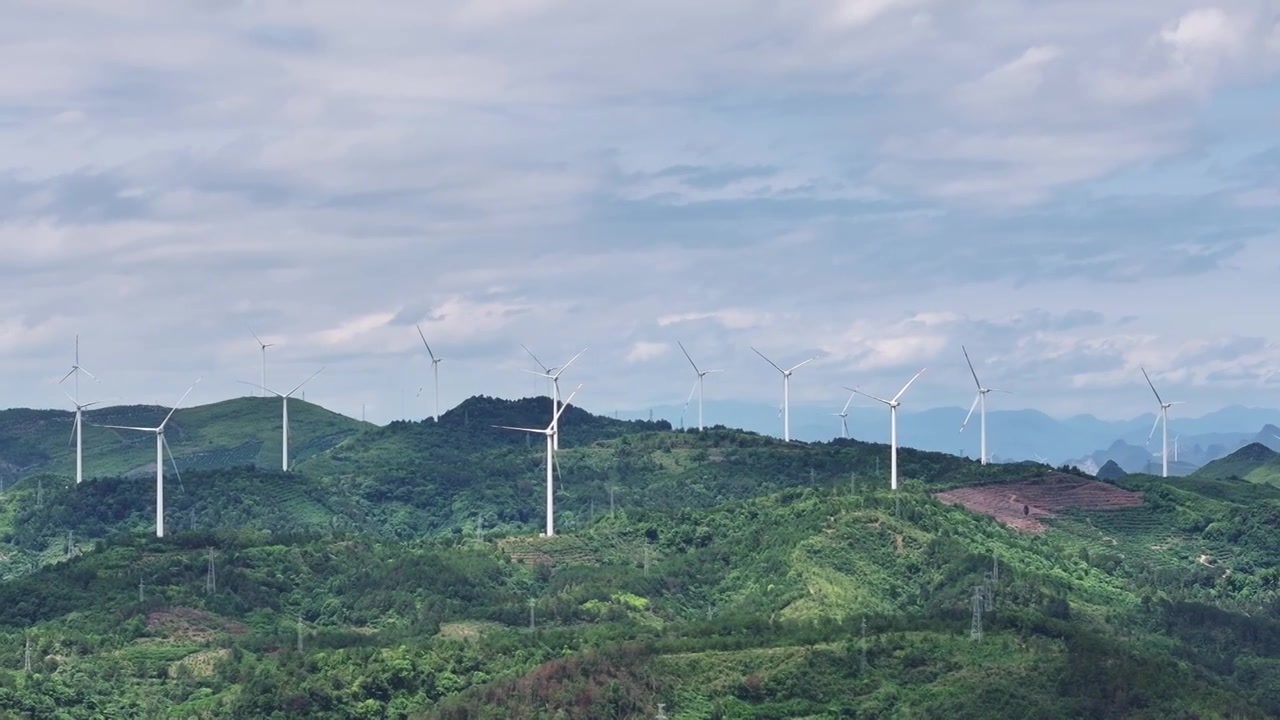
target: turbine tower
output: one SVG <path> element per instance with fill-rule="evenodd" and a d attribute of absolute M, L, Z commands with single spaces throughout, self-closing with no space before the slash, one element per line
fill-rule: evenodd
<path fill-rule="evenodd" d="M 551 387 L 552 409 L 553 422 L 555 429 L 552 439 L 554 449 L 559 450 L 558 420 L 560 415 L 560 408 L 561 404 L 558 380 L 561 374 L 579 357 L 587 351 L 586 347 L 563 365 L 556 367 L 546 367 L 526 346 L 520 345 L 543 370 L 542 373 L 525 369 L 526 372 L 549 379 Z"/>
<path fill-rule="evenodd" d="M 60 384 L 73 377 L 75 378 L 74 387 L 74 397 L 68 395 L 76 409 L 74 418 L 73 431 L 73 438 L 76 448 L 76 467 L 75 480 L 76 484 L 80 484 L 82 480 L 83 453 L 82 430 L 83 410 L 101 401 L 80 404 L 79 387 L 79 378 L 81 373 L 98 383 L 98 379 L 80 365 L 79 350 L 79 338 L 77 333 L 75 340 L 75 353 L 74 362 L 70 370 L 59 382 Z"/>
<path fill-rule="evenodd" d="M 897 463 L 897 410 L 900 405 L 900 399 L 910 386 L 926 369 L 922 368 L 890 401 L 862 392 L 855 388 L 845 388 L 857 393 L 878 401 L 888 406 L 890 411 L 891 481 L 891 489 L 896 491 L 898 486 Z"/>
<path fill-rule="evenodd" d="M 784 442 L 790 442 L 789 423 L 789 380 L 794 371 L 800 367 L 816 359 L 816 356 L 805 360 L 789 369 L 784 370 L 753 347 L 751 349 L 758 355 L 781 373 L 784 381 L 783 406 L 782 405 L 783 423 L 783 436 Z"/>
<path fill-rule="evenodd" d="M 266 385 L 267 348 L 274 346 L 274 343 L 265 343 L 258 337 L 254 331 L 250 328 L 251 333 L 260 346 L 262 355 L 262 361 L 261 384 L 257 386 L 265 389 Z"/>
<path fill-rule="evenodd" d="M 1012 394 L 1007 391 L 983 387 L 978 378 L 975 370 L 964 346 L 962 345 L 963 352 L 977 388 L 977 394 L 965 419 L 962 423 L 960 433 L 964 430 L 976 407 L 980 410 L 980 465 L 988 465 L 987 438 L 985 419 L 985 396 L 992 391 Z"/>
<path fill-rule="evenodd" d="M 264 386 L 258 386 L 266 392 L 273 394 L 282 399 L 282 472 L 289 472 L 289 432 L 288 399 L 296 392 L 326 368 L 322 367 L 287 393 L 283 394 Z M 251 383 L 241 382 L 245 384 L 254 385 Z"/>
<path fill-rule="evenodd" d="M 1156 418 L 1148 438 L 1148 444 L 1153 436 L 1157 425 L 1162 425 L 1162 477 L 1168 478 L 1168 433 L 1167 423 L 1168 409 L 1174 405 L 1183 404 L 1183 401 L 1164 402 L 1159 395 L 1144 368 L 1140 368 L 1159 404 L 1160 411 Z"/>
<path fill-rule="evenodd" d="M 842 438 L 849 439 L 849 434 L 847 422 L 848 410 L 852 401 L 856 394 L 852 391 L 841 412 L 832 414 L 841 418 L 841 422 Z"/>
<path fill-rule="evenodd" d="M 419 324 L 417 329 L 431 360 L 432 366 L 434 385 L 434 419 L 438 424 L 439 418 L 439 388 L 438 367 L 443 358 L 436 358 L 425 338 Z"/>
<path fill-rule="evenodd" d="M 493 426 L 497 428 L 539 434 L 543 434 L 546 438 L 546 515 L 544 536 L 551 537 L 555 536 L 554 527 L 554 479 L 553 468 L 558 469 L 558 460 L 555 455 L 554 444 L 554 437 L 557 433 L 557 421 L 560 415 L 583 385 L 579 385 L 569 396 L 557 411 L 550 424 L 544 429 L 540 429 L 506 426 Z"/>
<path fill-rule="evenodd" d="M 180 405 L 200 381 L 199 378 L 181 397 L 159 425 L 153 428 L 149 427 L 106 425 L 100 426 L 106 428 L 152 433 L 156 436 L 156 537 L 160 538 L 164 537 L 164 469 L 163 460 L 164 452 L 168 451 L 169 457 L 180 479 L 180 474 L 165 437 L 165 429 L 169 421 Z"/>
<path fill-rule="evenodd" d="M 716 373 L 723 372 L 723 370 L 715 370 L 701 371 L 694 362 L 689 354 L 680 341 L 676 341 L 678 345 L 695 371 L 697 379 L 695 383 L 699 401 L 698 408 L 698 431 L 704 431 L 703 412 L 703 384 L 706 375 Z M 693 391 L 690 392 L 690 398 L 691 400 Z M 686 400 L 686 407 L 690 401 Z"/>

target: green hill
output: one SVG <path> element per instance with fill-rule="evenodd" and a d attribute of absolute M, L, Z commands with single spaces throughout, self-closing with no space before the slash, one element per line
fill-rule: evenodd
<path fill-rule="evenodd" d="M 59 707 L 67 717 L 124 716 L 233 717 L 648 718 L 661 701 L 672 718 L 1001 717 L 1262 718 L 1278 699 L 1269 692 L 1280 679 L 1280 627 L 1274 621 L 1212 606 L 1172 587 L 1153 596 L 1144 583 L 911 490 L 850 492 L 836 487 L 794 490 L 707 510 L 614 512 L 572 535 L 548 539 L 524 536 L 483 542 L 379 543 L 353 535 L 273 537 L 252 533 L 184 534 L 165 542 L 125 537 L 0 588 L 0 709 L 26 714 Z M 972 593 L 997 562 L 991 611 L 982 611 L 983 639 L 970 639 Z M 25 639 L 33 641 L 33 673 L 21 671 Z M 206 593 L 211 554 L 217 587 Z"/>
<path fill-rule="evenodd" d="M 244 397 L 176 411 L 165 434 L 181 472 L 252 464 L 265 468 L 280 467 L 281 403 L 277 398 Z M 63 411 L 16 409 L 0 411 L 0 479 L 6 486 L 37 473 L 74 477 L 74 449 L 72 442 L 73 413 Z M 156 406 L 112 406 L 84 412 L 84 471 L 86 477 L 154 472 L 154 436 L 102 428 L 96 425 L 154 426 L 161 422 L 170 409 Z M 332 412 L 303 400 L 290 400 L 290 433 L 291 459 L 299 461 L 330 448 L 371 425 Z"/>
<path fill-rule="evenodd" d="M 1217 479 L 1235 478 L 1255 483 L 1280 486 L 1280 454 L 1260 443 L 1252 443 L 1224 457 L 1207 464 L 1192 474 L 1195 477 Z"/>
<path fill-rule="evenodd" d="M 543 440 L 491 426 L 544 426 L 548 401 L 472 398 L 434 422 L 400 422 L 335 439 L 315 422 L 316 447 L 287 475 L 268 461 L 191 469 L 167 486 L 167 539 L 150 538 L 154 490 L 147 478 L 105 475 L 74 487 L 63 474 L 32 470 L 0 497 L 0 717 L 648 719 L 662 702 L 669 718 L 1259 718 L 1280 715 L 1279 488 L 1234 480 L 1129 475 L 1110 483 L 1033 464 L 987 465 L 940 453 L 901 450 L 902 488 L 888 492 L 886 446 L 859 442 L 791 443 L 725 428 L 675 433 L 667 423 L 622 422 L 571 408 L 565 413 L 557 485 L 557 538 L 542 538 Z M 269 401 L 246 399 L 192 410 L 179 463 L 201 446 L 228 447 L 270 424 Z M 982 637 L 971 638 L 976 592 Z M 258 401 L 262 418 L 245 420 Z"/>

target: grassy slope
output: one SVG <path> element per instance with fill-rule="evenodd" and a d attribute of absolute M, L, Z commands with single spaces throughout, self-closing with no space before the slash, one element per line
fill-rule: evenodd
<path fill-rule="evenodd" d="M 172 451 L 183 471 L 256 464 L 262 467 L 279 467 L 281 406 L 279 399 L 240 398 L 176 411 L 166 434 Z M 73 414 L 66 411 L 0 410 L 0 476 L 7 484 L 39 472 L 70 478 L 74 473 L 74 446 L 70 444 Z M 154 406 L 115 406 L 85 412 L 84 442 L 85 474 L 89 477 L 141 472 L 154 468 L 154 436 L 94 427 L 100 425 L 156 426 L 170 410 Z M 298 461 L 335 445 L 342 440 L 372 426 L 329 411 L 312 403 L 290 400 L 291 456 Z"/>

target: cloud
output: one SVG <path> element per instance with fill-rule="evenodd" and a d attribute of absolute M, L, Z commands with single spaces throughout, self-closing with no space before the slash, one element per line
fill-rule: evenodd
<path fill-rule="evenodd" d="M 626 356 L 627 363 L 637 363 L 652 360 L 666 355 L 670 349 L 670 344 L 665 342 L 654 342 L 640 341 L 632 344 L 632 345 Z"/>
<path fill-rule="evenodd" d="M 303 14 L 287 3 L 18 2 L 7 8 L 0 62 L 24 71 L 0 76 L 0 274 L 10 291 L 0 302 L 0 366 L 14 389 L 9 402 L 39 405 L 60 401 L 46 381 L 81 332 L 84 352 L 114 396 L 146 398 L 204 373 L 198 401 L 235 393 L 261 357 L 247 327 L 272 340 L 271 370 L 305 376 L 317 360 L 332 363 L 309 396 L 353 413 L 362 405 L 395 413 L 423 367 L 420 326 L 440 356 L 446 405 L 472 393 L 531 394 L 522 343 L 561 362 L 590 346 L 570 371 L 588 383 L 583 402 L 628 408 L 687 393 L 686 377 L 671 377 L 671 344 L 681 339 L 701 366 L 726 369 L 716 385 L 724 397 L 774 400 L 751 346 L 787 357 L 821 354 L 794 386 L 797 397 L 824 398 L 852 380 L 888 390 L 928 363 L 914 396 L 945 405 L 969 386 L 959 344 L 973 350 L 977 366 L 1039 408 L 1078 411 L 1129 384 L 1135 362 L 1186 375 L 1189 390 L 1224 403 L 1245 396 L 1243 382 L 1273 362 L 1273 350 L 1229 343 L 1262 335 L 1245 308 L 1266 307 L 1277 255 L 1273 119 L 1280 55 L 1274 7 L 1262 0 L 1222 5 L 1010 2 L 953 6 L 928 0 L 717 0 L 605 6 L 576 0 L 456 0 L 429 12 L 406 0 L 382 3 L 377 13 L 334 0 L 315 0 Z"/>

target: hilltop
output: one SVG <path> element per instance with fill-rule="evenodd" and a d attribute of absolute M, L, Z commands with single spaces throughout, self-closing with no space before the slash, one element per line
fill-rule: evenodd
<path fill-rule="evenodd" d="M 280 468 L 281 453 L 281 402 L 275 398 L 244 397 L 177 410 L 166 431 L 166 437 L 181 471 L 206 470 L 246 465 Z M 71 439 L 75 413 L 56 410 L 13 409 L 0 411 L 0 480 L 7 486 L 38 473 L 73 478 L 75 450 Z M 84 416 L 84 470 L 86 477 L 154 473 L 154 437 L 141 433 L 104 429 L 97 425 L 157 426 L 171 409 L 157 406 L 137 405 L 85 410 Z M 360 431 L 374 427 L 295 398 L 290 401 L 290 459 L 300 460 L 328 449 Z"/>
<path fill-rule="evenodd" d="M 1259 442 L 1255 442 L 1245 446 L 1227 456 L 1209 463 L 1194 473 L 1194 477 L 1217 479 L 1239 479 L 1251 482 L 1280 486 L 1280 454 Z"/>

